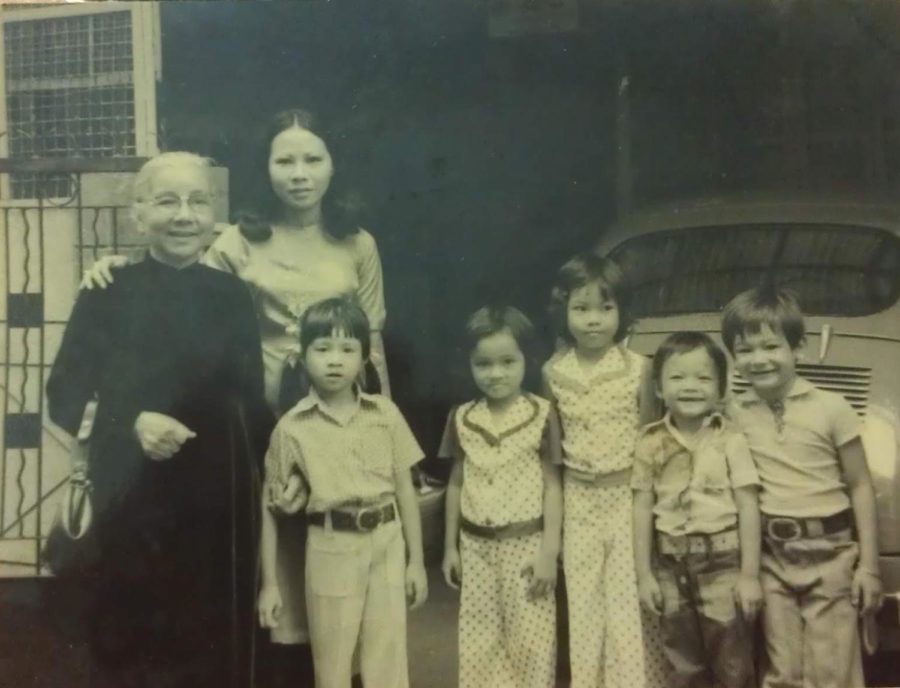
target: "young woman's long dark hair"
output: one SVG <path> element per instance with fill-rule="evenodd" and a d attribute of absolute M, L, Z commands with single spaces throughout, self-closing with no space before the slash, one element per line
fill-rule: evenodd
<path fill-rule="evenodd" d="M 237 213 L 238 225 L 243 236 L 250 242 L 264 241 L 272 236 L 272 223 L 279 217 L 282 204 L 272 189 L 269 172 L 269 160 L 272 142 L 277 135 L 288 129 L 299 127 L 313 133 L 324 141 L 334 160 L 334 151 L 329 144 L 329 132 L 314 114 L 304 109 L 294 108 L 278 112 L 271 120 L 261 136 L 255 152 L 252 173 L 257 190 L 255 207 L 242 210 Z M 342 239 L 359 231 L 365 208 L 362 195 L 342 185 L 346 175 L 341 173 L 337 165 L 327 192 L 322 200 L 323 229 L 333 238 Z"/>

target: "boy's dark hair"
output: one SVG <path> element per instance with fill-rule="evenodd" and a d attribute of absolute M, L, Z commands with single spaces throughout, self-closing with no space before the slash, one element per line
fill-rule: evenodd
<path fill-rule="evenodd" d="M 370 355 L 371 342 L 369 321 L 365 313 L 352 296 L 342 296 L 324 300 L 311 305 L 303 314 L 300 320 L 300 337 L 301 351 L 305 355 L 307 349 L 316 338 L 329 337 L 335 332 L 341 332 L 347 337 L 359 340 L 361 344 L 363 360 L 368 360 Z"/>
<path fill-rule="evenodd" d="M 482 339 L 506 331 L 514 338 L 523 354 L 526 368 L 524 387 L 535 390 L 539 373 L 539 344 L 535 329 L 530 319 L 515 307 L 502 305 L 492 305 L 480 308 L 471 315 L 465 326 L 466 350 L 470 354 Z"/>
<path fill-rule="evenodd" d="M 569 330 L 567 314 L 569 298 L 574 290 L 594 282 L 599 283 L 601 298 L 615 302 L 619 313 L 619 326 L 613 339 L 617 343 L 623 341 L 634 324 L 634 317 L 632 312 L 630 287 L 623 272 L 615 262 L 590 251 L 577 255 L 564 264 L 559 271 L 551 294 L 550 313 L 557 335 L 570 344 L 575 343 Z"/>
<path fill-rule="evenodd" d="M 662 371 L 666 361 L 674 355 L 687 353 L 697 349 L 704 349 L 712 360 L 718 376 L 719 397 L 723 398 L 727 390 L 728 376 L 728 366 L 725 354 L 709 335 L 701 332 L 681 331 L 669 335 L 657 349 L 652 360 L 652 378 L 658 389 L 661 385 Z"/>
<path fill-rule="evenodd" d="M 788 290 L 769 285 L 765 285 L 741 293 L 734 297 L 723 309 L 722 322 L 722 339 L 729 351 L 733 354 L 736 339 L 747 334 L 756 334 L 760 332 L 763 325 L 769 326 L 774 332 L 783 334 L 792 349 L 796 349 L 801 343 L 805 334 L 805 328 L 802 310 L 794 293 Z"/>
<path fill-rule="evenodd" d="M 269 239 L 272 234 L 272 223 L 279 217 L 281 204 L 272 187 L 269 172 L 269 160 L 272 142 L 281 132 L 296 127 L 309 131 L 324 141 L 334 162 L 335 152 L 332 146 L 339 137 L 325 127 L 317 116 L 305 109 L 292 108 L 280 111 L 274 115 L 259 138 L 252 168 L 254 178 L 251 183 L 257 186 L 255 197 L 259 199 L 257 207 L 238 212 L 238 224 L 242 235 L 250 242 L 260 242 Z M 342 239 L 358 232 L 365 212 L 365 203 L 361 195 L 343 186 L 344 175 L 338 171 L 343 168 L 335 161 L 333 174 L 328 190 L 322 200 L 323 229 L 333 238 Z"/>

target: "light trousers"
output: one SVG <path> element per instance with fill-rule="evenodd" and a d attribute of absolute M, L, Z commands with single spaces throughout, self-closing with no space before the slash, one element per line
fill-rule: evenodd
<path fill-rule="evenodd" d="M 358 644 L 363 685 L 375 688 L 408 688 L 408 672 L 406 640 L 405 546 L 400 523 L 395 520 L 367 533 L 334 531 L 327 523 L 325 527 L 310 526 L 307 539 L 306 582 L 307 609 L 317 688 L 350 688 L 354 652 Z"/>

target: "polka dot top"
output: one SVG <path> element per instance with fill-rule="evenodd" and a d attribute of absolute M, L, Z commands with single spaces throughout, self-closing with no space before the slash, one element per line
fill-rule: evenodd
<path fill-rule="evenodd" d="M 640 423 L 639 398 L 644 362 L 644 358 L 620 345 L 613 347 L 588 371 L 583 370 L 572 348 L 556 354 L 544 365 L 544 380 L 557 403 L 563 432 L 563 446 L 566 466 L 595 474 L 604 474 L 630 468 L 633 462 L 633 450 Z"/>
<path fill-rule="evenodd" d="M 550 402 L 528 393 L 520 396 L 498 424 L 483 399 L 465 403 L 451 412 L 441 455 L 463 458 L 463 484 L 461 496 L 461 512 L 464 518 L 474 523 L 487 526 L 498 526 L 537 518 L 543 514 L 543 483 L 542 460 L 559 461 L 559 429 Z M 556 450 L 551 449 L 555 438 Z"/>

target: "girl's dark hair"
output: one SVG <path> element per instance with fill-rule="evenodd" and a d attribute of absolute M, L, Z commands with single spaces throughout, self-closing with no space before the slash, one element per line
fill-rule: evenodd
<path fill-rule="evenodd" d="M 365 313 L 352 296 L 341 296 L 320 301 L 307 308 L 300 320 L 300 340 L 301 350 L 304 354 L 315 339 L 323 337 L 330 337 L 336 330 L 351 338 L 359 340 L 362 346 L 363 359 L 368 361 L 370 354 L 371 342 L 369 321 Z"/>
<path fill-rule="evenodd" d="M 260 199 L 256 208 L 240 210 L 237 215 L 240 232 L 248 241 L 255 242 L 265 241 L 272 236 L 272 224 L 279 216 L 282 205 L 272 188 L 269 172 L 269 160 L 272 142 L 277 135 L 296 126 L 306 130 L 321 138 L 328 147 L 329 140 L 336 140 L 338 136 L 331 136 L 334 132 L 326 129 L 315 115 L 305 109 L 293 108 L 276 113 L 260 137 L 255 153 L 252 172 L 257 189 L 256 198 Z M 327 192 L 322 200 L 323 229 L 335 239 L 341 239 L 358 232 L 366 208 L 362 195 L 343 186 L 344 176 L 339 165 L 335 164 L 335 170 Z M 329 145 L 329 152 L 334 160 L 334 150 Z"/>
<path fill-rule="evenodd" d="M 652 363 L 652 378 L 657 387 L 660 388 L 662 371 L 666 361 L 676 354 L 683 354 L 701 348 L 705 350 L 713 362 L 718 376 L 718 386 L 720 398 L 724 397 L 727 390 L 728 374 L 727 360 L 724 351 L 706 334 L 701 332 L 681 331 L 669 335 L 658 348 L 654 355 Z"/>
<path fill-rule="evenodd" d="M 466 324 L 465 331 L 466 350 L 469 355 L 481 340 L 502 332 L 509 332 L 516 341 L 524 356 L 526 369 L 524 387 L 530 390 L 537 390 L 540 367 L 540 347 L 534 326 L 527 316 L 515 307 L 502 305 L 492 305 L 480 308 L 471 315 Z"/>
<path fill-rule="evenodd" d="M 577 255 L 564 264 L 559 271 L 551 294 L 550 313 L 557 335 L 572 346 L 575 342 L 568 328 L 568 302 L 573 291 L 586 285 L 596 282 L 600 288 L 601 298 L 615 302 L 619 313 L 619 326 L 613 339 L 617 343 L 623 341 L 635 323 L 631 305 L 631 290 L 624 274 L 617 264 L 610 259 L 589 251 Z"/>
<path fill-rule="evenodd" d="M 802 310 L 794 293 L 768 283 L 756 288 L 743 292 L 734 297 L 723 309 L 722 324 L 722 338 L 729 351 L 733 354 L 736 339 L 747 334 L 759 333 L 763 325 L 769 326 L 773 332 L 782 333 L 791 348 L 796 349 L 801 343 L 805 335 L 805 328 Z"/>

